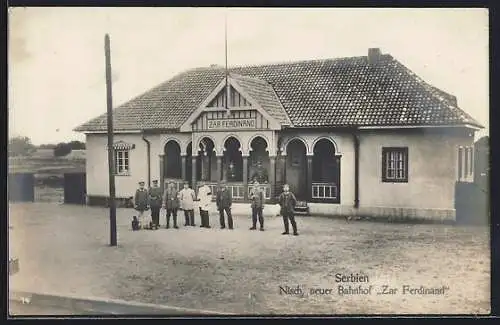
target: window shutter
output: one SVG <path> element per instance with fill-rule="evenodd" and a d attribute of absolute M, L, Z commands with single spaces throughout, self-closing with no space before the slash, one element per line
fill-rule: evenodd
<path fill-rule="evenodd" d="M 387 176 L 386 174 L 387 160 L 386 158 L 387 154 L 387 150 L 386 148 L 382 148 L 382 158 L 381 156 L 382 162 L 382 180 L 385 181 Z"/>
<path fill-rule="evenodd" d="M 406 146 L 406 148 L 403 148 L 404 169 L 404 173 L 405 173 L 404 177 L 406 180 L 407 182 L 409 179 L 409 150 Z"/>

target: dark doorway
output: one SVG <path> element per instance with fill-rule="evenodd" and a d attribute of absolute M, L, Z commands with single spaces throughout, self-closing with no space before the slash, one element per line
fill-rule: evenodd
<path fill-rule="evenodd" d="M 225 149 L 224 158 L 224 179 L 230 182 L 239 182 L 243 181 L 243 163 L 242 154 L 240 150 L 241 145 L 237 139 L 233 137 L 229 137 L 224 144 Z"/>
<path fill-rule="evenodd" d="M 182 179 L 182 165 L 181 152 L 179 144 L 175 141 L 172 140 L 167 142 L 164 149 L 165 156 L 164 159 L 164 177 L 172 179 Z"/>
<path fill-rule="evenodd" d="M 265 139 L 259 136 L 253 139 L 250 145 L 251 150 L 249 156 L 249 169 L 248 174 L 249 178 L 248 181 L 252 182 L 256 180 L 261 184 L 270 182 L 269 177 L 270 161 L 269 154 L 267 150 L 268 145 Z"/>
<path fill-rule="evenodd" d="M 312 201 L 329 202 L 336 203 L 340 202 L 340 156 L 336 156 L 335 148 L 332 142 L 326 139 L 320 139 L 315 145 L 313 150 L 312 169 Z"/>
<path fill-rule="evenodd" d="M 290 185 L 290 190 L 295 194 L 298 200 L 307 200 L 307 188 L 306 184 L 307 172 L 306 151 L 306 147 L 304 143 L 297 139 L 293 139 L 287 146 L 286 171 L 286 183 Z"/>

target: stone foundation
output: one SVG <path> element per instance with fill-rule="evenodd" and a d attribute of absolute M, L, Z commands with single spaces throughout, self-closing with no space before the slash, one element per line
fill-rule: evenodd
<path fill-rule="evenodd" d="M 335 216 L 368 219 L 379 219 L 391 221 L 425 221 L 448 222 L 455 222 L 455 209 L 436 209 L 414 208 L 379 207 L 360 207 L 357 209 L 351 206 L 346 206 L 334 204 L 316 203 L 309 203 L 310 215 L 316 215 Z"/>

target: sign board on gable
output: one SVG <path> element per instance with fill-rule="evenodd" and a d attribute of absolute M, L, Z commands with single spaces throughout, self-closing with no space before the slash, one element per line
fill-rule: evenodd
<path fill-rule="evenodd" d="M 241 118 L 236 119 L 207 119 L 207 129 L 212 130 L 236 129 L 252 129 L 256 128 L 256 118 Z"/>

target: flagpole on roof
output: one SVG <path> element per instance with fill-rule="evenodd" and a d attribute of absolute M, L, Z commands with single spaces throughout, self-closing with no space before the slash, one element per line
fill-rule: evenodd
<path fill-rule="evenodd" d="M 228 59 L 227 39 L 227 10 L 226 8 L 225 17 L 225 65 L 225 91 L 226 89 L 225 96 L 225 109 L 227 110 L 229 107 L 229 94 L 228 75 L 228 62 L 227 57 Z"/>

